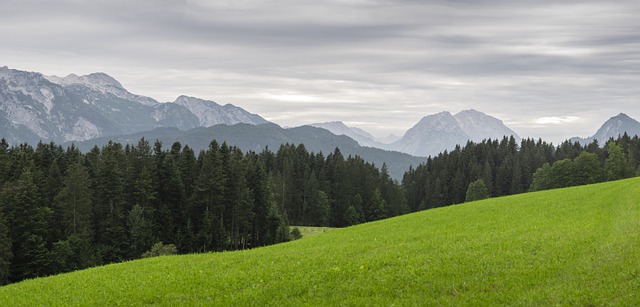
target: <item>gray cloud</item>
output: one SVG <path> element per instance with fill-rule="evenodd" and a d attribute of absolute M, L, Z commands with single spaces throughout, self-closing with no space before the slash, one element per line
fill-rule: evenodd
<path fill-rule="evenodd" d="M 331 1 L 253 0 L 215 1 L 196 0 L 88 1 L 77 0 L 47 1 L 0 1 L 0 37 L 4 37 L 0 57 L 9 67 L 61 75 L 105 71 L 133 92 L 168 102 L 183 94 L 235 104 L 284 125 L 297 125 L 317 121 L 340 120 L 359 126 L 379 135 L 403 132 L 425 115 L 445 110 L 454 112 L 474 108 L 501 118 L 523 136 L 540 137 L 556 142 L 575 135 L 584 136 L 594 133 L 596 128 L 609 117 L 623 111 L 639 120 L 640 76 L 640 9 L 637 1 L 534 1 L 472 0 L 447 1 L 335 0 Z M 552 117 L 572 120 L 538 120 Z"/>

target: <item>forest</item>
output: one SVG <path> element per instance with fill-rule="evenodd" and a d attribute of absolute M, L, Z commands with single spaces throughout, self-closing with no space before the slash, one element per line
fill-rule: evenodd
<path fill-rule="evenodd" d="M 5 140 L 0 141 L 0 284 L 143 257 L 159 246 L 169 246 L 179 253 L 192 253 L 253 248 L 291 240 L 290 225 L 342 227 L 422 210 L 491 197 L 619 179 L 637 175 L 640 158 L 640 139 L 624 135 L 601 146 L 596 141 L 585 146 L 567 141 L 557 146 L 539 140 L 525 139 L 518 144 L 513 137 L 467 144 L 429 158 L 422 164 L 407 171 L 401 183 L 391 179 L 384 164 L 378 167 L 357 156 L 344 157 L 338 148 L 328 154 L 308 152 L 303 145 L 284 144 L 275 153 L 266 147 L 262 152 L 244 152 L 233 146 L 212 141 L 208 149 L 197 153 L 177 142 L 165 149 L 159 140 L 152 144 L 143 138 L 135 145 L 110 143 L 83 153 L 73 145 L 66 148 L 52 143 L 46 144 L 9 146 Z"/>
<path fill-rule="evenodd" d="M 11 147 L 3 139 L 0 143 L 0 284 L 138 258 L 157 244 L 174 246 L 179 254 L 251 248 L 290 240 L 289 225 L 345 226 L 409 212 L 401 188 L 389 177 L 384 166 L 381 171 L 358 157 L 343 157 L 338 148 L 328 155 L 309 153 L 303 145 L 282 145 L 276 153 L 266 149 L 260 153 L 244 153 L 237 148 L 212 141 L 208 149 L 196 154 L 187 146 L 175 142 L 167 151 L 159 141 L 152 145 L 142 138 L 137 145 L 123 145 L 111 142 L 101 148 L 96 147 L 84 154 L 72 145 L 64 150 L 60 145 L 40 143 L 34 148 L 27 144 Z"/>

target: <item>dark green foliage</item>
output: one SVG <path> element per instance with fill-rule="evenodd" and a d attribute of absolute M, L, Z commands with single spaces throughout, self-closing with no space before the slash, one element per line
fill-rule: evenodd
<path fill-rule="evenodd" d="M 145 208 L 137 203 L 129 213 L 127 223 L 129 231 L 129 254 L 131 258 L 137 258 L 145 251 L 149 250 L 154 242 L 156 242 L 156 237 L 154 233 L 153 221 L 150 212 L 145 212 Z"/>
<path fill-rule="evenodd" d="M 62 188 L 55 198 L 56 208 L 60 213 L 61 221 L 64 237 L 75 235 L 80 237 L 89 238 L 92 236 L 91 218 L 92 214 L 92 194 L 90 188 L 90 179 L 87 169 L 80 163 L 78 162 L 71 165 L 64 179 Z"/>
<path fill-rule="evenodd" d="M 32 169 L 26 168 L 19 177 L 15 186 L 7 187 L 2 195 L 9 218 L 10 224 L 10 236 L 12 240 L 12 249 L 13 259 L 11 265 L 10 280 L 15 281 L 35 277 L 48 275 L 51 268 L 50 255 L 47 248 L 45 239 L 49 230 L 49 222 L 53 210 L 44 206 L 41 195 L 34 181 Z"/>
<path fill-rule="evenodd" d="M 539 191 L 549 189 L 552 187 L 551 182 L 552 178 L 551 177 L 551 166 L 549 163 L 545 163 L 542 167 L 537 169 L 533 175 L 532 183 L 529 191 Z"/>
<path fill-rule="evenodd" d="M 295 227 L 291 230 L 290 235 L 291 239 L 294 240 L 301 239 L 302 237 L 302 235 L 298 227 Z"/>
<path fill-rule="evenodd" d="M 606 149 L 608 156 L 604 164 L 607 180 L 615 180 L 627 178 L 633 176 L 635 172 L 633 167 L 628 158 L 624 153 L 624 149 L 621 145 L 612 141 L 607 144 Z"/>
<path fill-rule="evenodd" d="M 604 173 L 598 156 L 594 153 L 583 151 L 574 161 L 574 181 L 576 185 L 580 185 L 591 184 L 600 182 L 604 180 Z"/>
<path fill-rule="evenodd" d="M 376 189 L 374 193 L 371 206 L 369 210 L 369 220 L 373 221 L 374 220 L 384 219 L 387 215 L 387 206 L 386 202 L 382 197 L 380 190 Z"/>
<path fill-rule="evenodd" d="M 483 180 L 479 179 L 469 184 L 468 188 L 466 192 L 466 196 L 465 201 L 468 202 L 480 200 L 485 199 L 489 197 L 489 194 L 485 184 Z"/>

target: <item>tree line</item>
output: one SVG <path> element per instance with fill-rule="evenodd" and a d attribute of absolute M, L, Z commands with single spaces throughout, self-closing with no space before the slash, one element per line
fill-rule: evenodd
<path fill-rule="evenodd" d="M 304 145 L 284 145 L 275 153 L 266 148 L 262 153 L 244 152 L 235 147 L 213 141 L 207 149 L 196 154 L 187 146 L 175 143 L 166 151 L 159 141 L 152 145 L 143 138 L 135 146 L 113 143 L 82 153 L 73 145 L 65 149 L 53 143 L 39 143 L 35 148 L 26 144 L 10 147 L 4 139 L 0 143 L 0 284 L 137 258 L 146 253 L 151 255 L 165 244 L 180 253 L 190 253 L 251 248 L 290 240 L 289 225 L 346 226 L 408 212 L 400 186 L 389 178 L 383 165 L 382 171 L 358 157 L 343 157 L 338 148 L 327 156 L 307 152 Z"/>
<path fill-rule="evenodd" d="M 485 140 L 479 143 L 468 142 L 464 147 L 458 146 L 450 152 L 445 151 L 434 157 L 429 157 L 425 163 L 405 173 L 402 183 L 410 210 L 414 211 L 456 204 L 471 200 L 515 194 L 526 192 L 594 183 L 631 177 L 639 174 L 640 152 L 640 141 L 637 136 L 632 138 L 625 134 L 615 140 L 609 139 L 605 147 L 601 147 L 597 140 L 585 145 L 574 142 L 566 141 L 556 146 L 541 140 L 523 139 L 519 145 L 513 137 L 506 137 L 501 140 Z"/>

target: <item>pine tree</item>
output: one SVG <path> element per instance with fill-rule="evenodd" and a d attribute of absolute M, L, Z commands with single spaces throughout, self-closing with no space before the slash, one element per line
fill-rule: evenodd
<path fill-rule="evenodd" d="M 124 153 L 120 144 L 110 142 L 104 146 L 97 162 L 96 177 L 95 199 L 93 209 L 93 215 L 95 228 L 94 239 L 98 252 L 105 263 L 118 262 L 127 259 L 126 255 L 128 248 L 128 239 L 126 227 L 126 219 L 128 211 L 126 207 L 128 203 L 124 193 L 125 182 L 124 179 Z"/>
<path fill-rule="evenodd" d="M 129 213 L 127 223 L 129 231 L 130 244 L 129 247 L 129 254 L 130 258 L 139 258 L 144 252 L 148 251 L 157 240 L 157 239 L 154 235 L 151 213 L 145 212 L 145 208 L 137 203 Z"/>
<path fill-rule="evenodd" d="M 201 165 L 192 202 L 193 209 L 191 215 L 196 227 L 203 226 L 195 229 L 200 233 L 199 237 L 202 241 L 198 244 L 208 250 L 213 250 L 222 248 L 225 240 L 224 223 L 224 212 L 225 208 L 224 199 L 224 192 L 226 181 L 226 175 L 224 171 L 220 154 L 220 148 L 217 142 L 214 140 L 207 151 L 200 155 Z M 211 219 L 206 223 L 214 223 L 205 227 L 205 219 Z M 197 222 L 202 220 L 202 224 Z"/>
<path fill-rule="evenodd" d="M 368 220 L 371 221 L 383 219 L 387 217 L 386 201 L 382 197 L 381 193 L 379 189 L 375 189 L 371 203 Z"/>
<path fill-rule="evenodd" d="M 11 267 L 11 281 L 18 281 L 27 278 L 49 275 L 51 268 L 51 264 L 49 252 L 46 247 L 46 238 L 48 231 L 48 221 L 53 212 L 42 204 L 42 198 L 34 181 L 32 170 L 28 168 L 23 171 L 14 187 L 6 190 L 3 196 L 11 222 L 10 227 L 10 235 L 12 242 L 13 261 Z"/>

